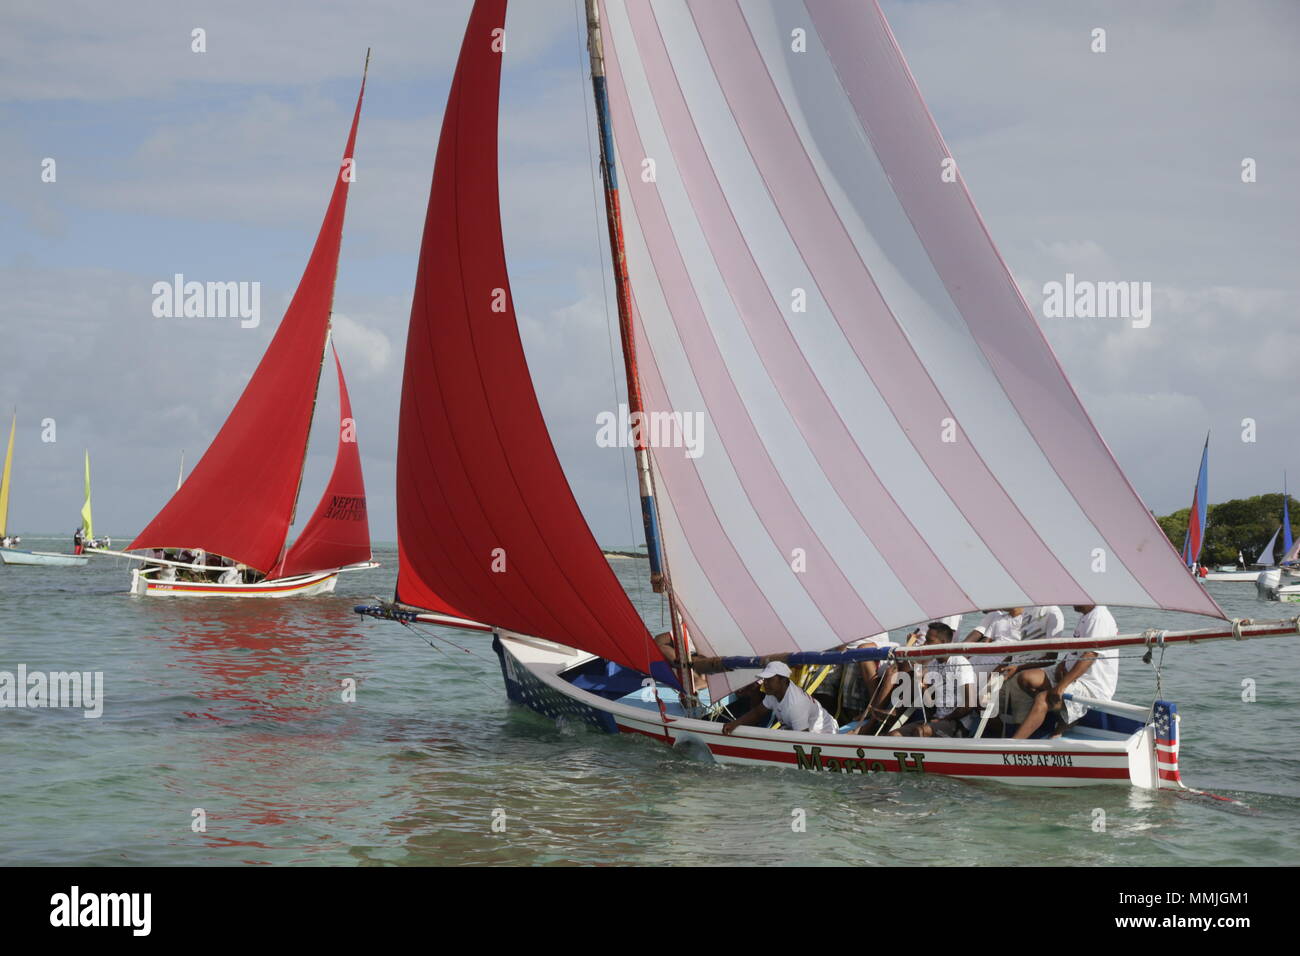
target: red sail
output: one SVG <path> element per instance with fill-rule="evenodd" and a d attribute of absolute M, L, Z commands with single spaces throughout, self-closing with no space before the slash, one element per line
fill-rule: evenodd
<path fill-rule="evenodd" d="M 240 561 L 254 569 L 268 572 L 280 557 L 293 519 L 329 324 L 355 140 L 365 83 L 364 77 L 344 155 L 320 233 L 294 296 L 268 348 L 223 427 L 182 486 L 127 549 L 169 548 L 200 549 Z"/>
<path fill-rule="evenodd" d="M 400 543 L 397 600 L 572 645 L 643 671 L 660 655 L 586 525 L 555 454 L 532 385 L 513 312 L 500 226 L 497 169 L 498 102 L 505 0 L 478 0 L 470 17 L 443 122 L 419 262 L 406 354 L 397 457 L 397 514 Z"/>
<path fill-rule="evenodd" d="M 340 405 L 339 436 L 335 465 L 324 493 L 311 517 L 281 563 L 271 572 L 270 578 L 279 578 L 337 568 L 370 561 L 372 555 L 364 483 L 354 420 L 342 369 L 336 350 L 333 350 L 338 378 Z"/>

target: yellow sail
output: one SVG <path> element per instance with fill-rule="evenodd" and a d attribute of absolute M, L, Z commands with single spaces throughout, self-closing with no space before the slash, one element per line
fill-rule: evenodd
<path fill-rule="evenodd" d="M 16 411 L 11 424 L 4 465 L 3 474 L 0 478 L 0 537 L 4 536 L 6 532 L 10 486 L 10 479 L 16 422 Z"/>
<path fill-rule="evenodd" d="M 85 460 L 85 499 L 82 510 L 82 525 L 84 537 L 88 544 L 93 538 L 93 525 L 91 507 L 91 489 L 89 453 L 86 449 Z"/>

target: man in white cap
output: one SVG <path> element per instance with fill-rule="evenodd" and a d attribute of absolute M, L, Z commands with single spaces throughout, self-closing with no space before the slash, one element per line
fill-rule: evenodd
<path fill-rule="evenodd" d="M 791 670 L 784 662 L 771 661 L 757 676 L 758 687 L 765 695 L 760 703 L 740 718 L 723 725 L 722 732 L 729 735 L 739 726 L 751 726 L 765 723 L 773 713 L 783 729 L 814 733 L 833 734 L 839 730 L 836 721 L 821 705 L 790 680 Z"/>

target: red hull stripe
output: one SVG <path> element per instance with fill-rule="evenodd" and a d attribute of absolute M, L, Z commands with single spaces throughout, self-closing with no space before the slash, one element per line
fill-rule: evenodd
<path fill-rule="evenodd" d="M 1055 750 L 1050 753 L 1074 757 L 1107 757 L 1113 755 L 1094 751 L 1063 751 Z M 946 753 L 968 755 L 974 752 L 968 749 L 930 747 L 925 750 L 926 754 Z M 690 733 L 697 736 L 709 736 L 735 740 L 720 732 L 710 731 L 691 730 Z M 990 756 L 997 756 L 1025 752 L 1016 750 L 987 750 L 979 753 Z M 852 748 L 865 747 L 864 743 L 856 741 L 851 744 L 829 744 L 830 748 L 841 746 Z M 630 730 L 634 731 L 638 729 L 619 725 L 621 730 Z M 844 754 L 857 759 L 855 753 Z M 829 745 L 817 744 L 824 748 Z M 882 738 L 862 738 L 868 740 Z M 900 740 L 906 740 L 909 738 L 896 738 Z M 774 741 L 772 743 L 785 743 Z M 663 736 L 651 734 L 651 736 Z"/>
<path fill-rule="evenodd" d="M 930 755 L 937 752 L 958 753 L 964 751 L 948 750 L 926 750 L 925 772 L 947 775 L 971 776 L 1024 777 L 1081 777 L 1107 779 L 1126 779 L 1129 775 L 1128 767 L 1051 767 L 943 762 L 929 760 Z M 797 764 L 797 756 L 792 752 L 765 750 L 709 743 L 709 750 L 724 756 L 785 764 Z M 665 736 L 618 723 L 619 731 L 627 733 L 638 733 L 660 741 L 669 742 Z M 899 762 L 895 759 L 881 760 L 887 771 L 899 771 Z M 841 758 L 823 754 L 823 759 L 847 759 L 855 762 L 861 759 L 854 756 Z M 1001 755 L 1004 751 L 991 751 L 990 755 Z M 874 759 L 867 757 L 862 759 L 869 763 Z"/>
<path fill-rule="evenodd" d="M 322 579 L 298 584 L 269 587 L 261 587 L 254 589 L 234 589 L 215 585 L 211 586 L 183 583 L 178 588 L 175 583 L 161 584 L 147 583 L 147 588 L 161 590 L 194 591 L 208 592 L 213 591 L 219 591 L 231 594 L 266 593 L 294 590 L 315 585 L 326 579 Z"/>

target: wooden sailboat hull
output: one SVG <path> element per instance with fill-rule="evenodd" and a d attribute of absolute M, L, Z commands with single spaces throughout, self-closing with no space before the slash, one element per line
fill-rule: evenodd
<path fill-rule="evenodd" d="M 304 597 L 332 592 L 336 586 L 338 574 L 336 570 L 249 584 L 219 584 L 215 582 L 175 581 L 154 581 L 149 570 L 132 569 L 131 593 L 151 597 L 222 598 L 271 598 Z"/>
<path fill-rule="evenodd" d="M 671 690 L 659 688 L 666 716 L 649 688 L 614 701 L 572 685 L 561 675 L 594 656 L 550 642 L 497 631 L 493 646 L 498 653 L 509 699 L 548 717 L 581 722 L 606 732 L 642 735 L 676 748 L 688 749 L 722 764 L 787 767 L 818 773 L 933 774 L 1019 785 L 1061 787 L 1065 786 L 1126 785 L 1146 789 L 1184 789 L 1177 770 L 1177 742 L 1157 738 L 1155 724 L 1134 722 L 1138 729 L 1128 733 L 1089 730 L 1060 738 L 1031 740 L 874 737 L 844 734 L 817 734 L 749 727 L 723 736 L 720 723 L 685 717 Z"/>
<path fill-rule="evenodd" d="M 73 567 L 78 566 L 84 566 L 88 560 L 88 556 L 46 552 L 38 552 L 9 548 L 0 548 L 0 561 L 6 565 L 21 566 Z"/>

